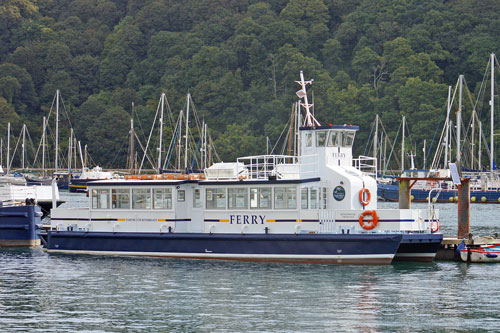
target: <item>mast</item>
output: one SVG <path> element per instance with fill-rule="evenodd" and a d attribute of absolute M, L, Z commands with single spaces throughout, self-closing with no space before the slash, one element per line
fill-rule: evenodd
<path fill-rule="evenodd" d="M 187 170 L 188 156 L 188 149 L 189 129 L 189 116 L 190 98 L 190 94 L 188 91 L 187 100 L 187 108 L 186 115 L 185 134 L 185 148 L 184 146 L 185 151 L 184 158 L 184 169 Z"/>
<path fill-rule="evenodd" d="M 426 139 L 424 139 L 423 148 L 423 168 L 425 171 L 426 167 Z"/>
<path fill-rule="evenodd" d="M 163 92 L 161 96 L 161 111 L 159 123 L 160 129 L 159 147 L 158 158 L 158 165 L 157 167 L 159 173 L 161 169 L 162 153 L 162 147 L 163 127 L 164 107 L 165 93 Z"/>
<path fill-rule="evenodd" d="M 0 168 L 3 164 L 3 147 L 4 143 L 3 142 L 3 138 L 0 138 Z"/>
<path fill-rule="evenodd" d="M 60 92 L 58 88 L 56 91 L 56 122 L 55 141 L 55 172 L 59 171 L 58 170 L 58 152 L 59 146 L 58 148 L 59 136 L 59 98 Z"/>
<path fill-rule="evenodd" d="M 375 132 L 373 144 L 374 149 L 373 150 L 373 157 L 377 160 L 378 142 L 378 126 L 379 118 L 378 114 L 376 114 L 375 123 Z M 378 164 L 379 163 L 375 164 L 378 165 Z M 378 172 L 378 170 L 375 171 Z"/>
<path fill-rule="evenodd" d="M 22 133 L 22 167 L 23 171 L 25 167 L 25 138 L 26 128 L 26 124 L 23 124 Z"/>
<path fill-rule="evenodd" d="M 85 164 L 82 152 L 81 143 L 81 141 L 78 141 L 78 143 L 79 153 L 82 165 L 82 172 L 84 172 L 85 168 Z"/>
<path fill-rule="evenodd" d="M 42 144 L 42 176 L 45 176 L 45 158 L 46 132 L 46 118 L 44 115 L 43 119 L 43 123 Z"/>
<path fill-rule="evenodd" d="M 73 130 L 71 127 L 70 131 L 70 135 L 68 149 L 68 173 L 71 172 L 72 166 L 72 153 L 73 147 L 72 149 L 73 139 Z"/>
<path fill-rule="evenodd" d="M 494 70 L 495 58 L 495 54 L 491 54 L 491 98 L 490 102 L 491 110 L 491 117 L 490 142 L 491 140 L 490 147 L 490 168 L 492 173 L 494 170 Z"/>
<path fill-rule="evenodd" d="M 475 121 L 476 113 L 475 109 L 473 109 L 472 114 L 472 120 L 471 129 L 472 133 L 471 138 L 471 161 L 470 163 L 471 169 L 474 169 L 474 164 L 475 146 Z"/>
<path fill-rule="evenodd" d="M 451 93 L 452 87 L 450 86 L 449 85 L 448 90 L 447 109 L 447 113 L 445 125 L 445 153 L 444 164 L 444 168 L 445 170 L 448 166 L 448 149 L 449 143 L 448 139 L 449 139 L 450 119 L 449 119 L 451 107 Z"/>
<path fill-rule="evenodd" d="M 303 71 L 300 71 L 300 75 L 301 81 L 294 81 L 297 83 L 301 86 L 301 90 L 297 91 L 296 94 L 299 98 L 304 99 L 304 103 L 300 103 L 300 105 L 304 107 L 306 110 L 306 117 L 304 121 L 304 126 L 310 127 L 317 126 L 321 126 L 319 122 L 315 119 L 314 115 L 312 115 L 310 110 L 313 105 L 308 103 L 308 99 L 307 95 L 306 86 L 308 84 L 312 84 L 313 80 L 308 81 L 304 81 L 304 78 Z"/>
<path fill-rule="evenodd" d="M 177 170 L 180 170 L 181 156 L 181 150 L 182 132 L 182 126 L 183 110 L 180 111 L 179 120 L 179 130 L 178 145 L 177 164 Z"/>
<path fill-rule="evenodd" d="M 481 146 L 482 142 L 482 123 L 480 122 L 478 122 L 479 127 L 479 131 L 478 154 L 478 169 L 481 169 L 481 156 L 482 150 Z"/>
<path fill-rule="evenodd" d="M 403 116 L 402 121 L 402 140 L 401 157 L 401 170 L 403 173 L 404 169 L 404 164 L 405 144 L 405 116 Z"/>
<path fill-rule="evenodd" d="M 462 101 L 463 81 L 463 75 L 460 75 L 459 78 L 460 83 L 459 84 L 459 107 L 457 111 L 457 120 L 456 124 L 457 128 L 457 135 L 456 150 L 457 148 L 456 157 L 456 161 L 459 162 L 461 161 L 461 149 L 460 145 L 461 141 L 461 127 L 462 121 L 461 117 L 462 107 Z"/>
<path fill-rule="evenodd" d="M 10 173 L 10 137 L 11 125 L 9 121 L 8 125 L 7 138 L 7 166 L 6 164 L 7 170 L 7 175 L 11 174 Z"/>
<path fill-rule="evenodd" d="M 134 102 L 132 102 L 132 109 L 130 123 L 130 144 L 129 159 L 130 173 L 135 173 L 134 162 L 135 148 L 134 144 L 135 144 L 134 136 L 135 137 L 134 127 L 134 123 L 133 119 L 134 115 Z"/>

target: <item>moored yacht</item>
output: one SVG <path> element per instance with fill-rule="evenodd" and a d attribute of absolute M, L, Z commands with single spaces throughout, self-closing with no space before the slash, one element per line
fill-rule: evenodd
<path fill-rule="evenodd" d="M 376 180 L 353 167 L 352 146 L 358 126 L 334 125 L 322 126 L 311 114 L 305 86 L 312 81 L 304 81 L 302 71 L 298 96 L 304 101 L 300 104 L 305 110 L 305 121 L 299 132 L 299 156 L 271 155 L 244 157 L 233 163 L 217 163 L 206 169 L 204 178 L 187 176 L 180 179 L 112 179 L 89 183 L 89 208 L 58 208 L 52 210 L 50 228 L 41 240 L 48 252 L 211 259 L 340 264 L 390 264 L 395 256 L 405 259 L 429 261 L 433 259 L 443 235 L 431 232 L 432 224 L 438 223 L 437 212 L 433 210 L 395 209 L 378 210 L 375 196 L 377 188 Z"/>

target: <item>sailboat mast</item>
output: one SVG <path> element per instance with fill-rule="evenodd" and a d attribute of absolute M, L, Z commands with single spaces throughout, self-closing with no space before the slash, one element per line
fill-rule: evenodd
<path fill-rule="evenodd" d="M 401 157 L 401 170 L 403 173 L 404 169 L 404 164 L 405 146 L 405 116 L 403 116 L 402 121 L 402 140 Z"/>
<path fill-rule="evenodd" d="M 182 131 L 182 126 L 183 112 L 181 109 L 179 117 L 179 130 L 178 145 L 177 164 L 177 170 L 180 170 L 181 152 Z"/>
<path fill-rule="evenodd" d="M 470 163 L 471 169 L 474 169 L 474 165 L 475 149 L 475 119 L 476 113 L 475 108 L 472 113 L 472 120 L 471 129 L 472 133 L 471 138 L 471 165 Z"/>
<path fill-rule="evenodd" d="M 70 135 L 68 149 L 68 173 L 71 171 L 72 167 L 72 154 L 73 134 L 73 130 L 71 127 L 70 131 Z"/>
<path fill-rule="evenodd" d="M 56 122 L 55 141 L 55 170 L 57 173 L 58 169 L 58 152 L 59 146 L 58 148 L 59 136 L 59 98 L 60 92 L 58 88 L 56 91 Z"/>
<path fill-rule="evenodd" d="M 8 125 L 7 138 L 7 166 L 6 164 L 7 170 L 7 174 L 10 174 L 10 137 L 11 125 L 9 121 Z"/>
<path fill-rule="evenodd" d="M 378 114 L 376 114 L 375 123 L 375 132 L 373 144 L 373 156 L 377 161 L 378 142 L 378 126 L 379 118 Z M 377 162 L 376 167 L 378 164 Z M 375 168 L 378 169 L 378 167 Z M 378 172 L 378 170 L 375 171 Z"/>
<path fill-rule="evenodd" d="M 26 124 L 23 124 L 22 133 L 22 167 L 23 171 L 25 167 L 25 138 L 26 128 Z"/>
<path fill-rule="evenodd" d="M 45 159 L 46 135 L 46 118 L 44 115 L 43 120 L 43 124 L 42 143 L 42 176 L 45 176 Z"/>
<path fill-rule="evenodd" d="M 461 115 L 462 109 L 462 103 L 463 81 L 463 75 L 460 75 L 459 78 L 460 83 L 459 84 L 459 107 L 457 113 L 457 120 L 456 124 L 457 128 L 457 135 L 456 150 L 457 148 L 456 155 L 456 161 L 459 162 L 461 161 L 461 146 L 460 148 L 461 142 L 461 131 L 462 119 Z"/>
<path fill-rule="evenodd" d="M 491 120 L 490 139 L 491 143 L 489 144 L 491 145 L 490 150 L 490 168 L 492 173 L 494 170 L 494 76 L 495 54 L 491 54 L 491 62 L 490 60 L 491 66 L 491 97 L 490 101 L 491 111 Z"/>
<path fill-rule="evenodd" d="M 445 127 L 445 145 L 444 168 L 446 169 L 448 166 L 448 152 L 449 140 L 448 142 L 449 137 L 450 119 L 449 119 L 451 108 L 451 93 L 452 87 L 450 86 L 449 85 L 448 90 L 447 109 L 447 113 Z"/>
<path fill-rule="evenodd" d="M 162 145 L 163 129 L 164 109 L 165 93 L 162 93 L 161 98 L 161 111 L 159 124 L 160 128 L 159 148 L 158 157 L 158 163 L 157 167 L 159 173 L 161 169 L 162 153 Z"/>
<path fill-rule="evenodd" d="M 184 169 L 187 170 L 188 156 L 188 148 L 189 128 L 189 118 L 190 98 L 190 93 L 188 93 L 187 98 L 187 108 L 186 115 L 185 134 L 185 145 L 184 150 L 185 148 L 184 163 Z"/>

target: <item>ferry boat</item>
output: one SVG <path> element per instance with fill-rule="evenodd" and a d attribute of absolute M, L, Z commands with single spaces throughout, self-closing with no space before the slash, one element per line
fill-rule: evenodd
<path fill-rule="evenodd" d="M 47 252 L 112 255 L 284 262 L 342 264 L 389 264 L 394 259 L 431 261 L 442 241 L 442 234 L 431 232 L 432 225 L 439 223 L 437 211 L 408 209 L 377 209 L 376 198 L 371 199 L 371 193 L 377 194 L 376 180 L 353 167 L 352 146 L 358 126 L 346 125 L 321 125 L 311 114 L 305 86 L 313 81 L 305 81 L 301 72 L 299 96 L 306 113 L 304 124 L 299 130 L 300 148 L 298 156 L 270 155 L 243 157 L 232 163 L 216 163 L 205 170 L 205 177 L 185 177 L 154 179 L 112 179 L 88 183 L 89 193 L 89 208 L 57 208 L 52 210 L 49 230 L 41 239 Z"/>
<path fill-rule="evenodd" d="M 40 240 L 38 234 L 42 213 L 40 207 L 34 204 L 33 200 L 27 200 L 26 204 L 16 204 L 0 201 L 0 247 L 25 246 L 36 246 L 40 245 Z"/>

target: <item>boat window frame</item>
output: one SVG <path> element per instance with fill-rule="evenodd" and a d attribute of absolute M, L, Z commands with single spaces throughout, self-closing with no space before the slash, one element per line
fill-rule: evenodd
<path fill-rule="evenodd" d="M 342 147 L 348 148 L 352 148 L 355 138 L 355 131 L 344 131 L 342 139 Z"/>
<path fill-rule="evenodd" d="M 318 131 L 314 134 L 316 134 L 316 147 L 325 147 L 327 142 L 327 134 L 328 134 L 326 130 L 321 130 L 323 131 Z M 320 144 L 320 139 L 323 142 L 321 143 Z"/>
<path fill-rule="evenodd" d="M 227 205 L 228 209 L 239 210 L 237 209 L 243 210 L 247 210 L 248 208 L 249 194 L 249 189 L 246 187 L 229 187 L 227 190 L 227 199 L 228 203 Z M 238 207 L 237 205 L 238 199 L 239 195 L 239 199 L 243 198 L 244 202 L 244 206 L 242 207 Z M 236 193 L 231 193 L 229 192 L 234 192 L 232 191 L 236 191 Z M 242 191 L 243 189 L 244 193 Z M 237 193 L 240 192 L 242 193 Z"/>
<path fill-rule="evenodd" d="M 92 188 L 91 191 L 91 202 L 92 210 L 96 209 L 97 210 L 107 210 L 111 209 L 111 189 L 109 188 Z M 105 191 L 109 192 L 107 194 L 106 207 L 102 207 L 103 202 L 101 198 L 101 194 L 99 194 Z"/>
<path fill-rule="evenodd" d="M 225 187 L 209 187 L 205 189 L 205 209 L 208 210 L 226 210 L 227 208 L 227 192 Z M 209 205 L 209 201 L 211 202 L 215 202 L 215 206 L 213 207 L 209 207 L 212 205 Z M 218 195 L 222 195 L 222 197 L 216 198 L 213 197 Z M 224 207 L 220 206 L 219 203 L 221 203 L 224 202 Z"/>
<path fill-rule="evenodd" d="M 151 188 L 141 187 L 137 187 L 139 188 L 132 188 L 132 209 L 135 210 L 151 210 L 152 208 L 152 193 Z M 143 191 L 146 196 L 145 207 L 136 207 L 138 198 L 134 196 L 135 194 L 134 192 L 140 193 L 138 192 Z M 149 196 L 147 195 L 149 192 Z M 149 208 L 148 206 L 149 203 Z"/>
<path fill-rule="evenodd" d="M 308 147 L 312 147 L 313 145 L 313 133 L 311 132 L 307 132 L 309 133 L 305 133 L 305 146 Z"/>
<path fill-rule="evenodd" d="M 273 187 L 267 186 L 263 187 L 250 187 L 249 193 L 250 193 L 249 203 L 250 209 L 254 210 L 261 209 L 272 209 L 273 205 Z M 262 205 L 263 197 L 262 199 L 264 190 L 268 191 L 267 198 L 268 205 L 264 206 Z M 253 202 L 252 196 L 253 194 L 256 194 L 256 205 L 255 207 Z"/>
<path fill-rule="evenodd" d="M 335 147 L 339 146 L 338 142 L 339 134 L 338 136 L 339 131 L 334 130 L 330 130 L 328 135 L 327 142 L 327 147 Z M 331 137 L 335 137 L 334 141 L 333 143 Z"/>
<path fill-rule="evenodd" d="M 202 202 L 201 193 L 201 189 L 199 188 L 195 188 L 197 189 L 193 189 L 193 208 L 202 208 Z"/>
<path fill-rule="evenodd" d="M 274 208 L 278 210 L 287 209 L 297 209 L 297 186 L 278 186 L 274 188 Z M 282 192 L 284 198 L 280 199 L 277 197 L 281 194 L 278 192 Z M 290 203 L 294 202 L 294 204 Z"/>
<path fill-rule="evenodd" d="M 318 209 L 318 188 L 314 187 L 311 187 L 309 193 L 310 202 L 309 205 L 310 209 Z M 313 197 L 314 195 L 314 199 Z"/>
<path fill-rule="evenodd" d="M 152 191 L 152 209 L 155 210 L 173 210 L 173 187 L 161 187 L 159 188 L 153 188 Z M 162 193 L 162 197 L 161 201 L 162 203 L 162 207 L 157 207 L 156 193 L 158 192 L 161 191 L 160 193 Z M 165 206 L 166 203 L 166 208 Z"/>
<path fill-rule="evenodd" d="M 114 210 L 127 210 L 131 209 L 132 201 L 131 192 L 131 188 L 127 188 L 117 187 L 115 188 L 111 188 L 111 206 L 110 208 Z M 128 207 L 121 207 L 122 205 L 122 201 L 118 199 L 123 196 L 127 191 L 128 199 Z M 120 207 L 115 207 L 115 202 L 120 203 Z M 121 194 L 117 193 L 113 193 L 116 191 L 117 192 L 122 192 Z"/>
<path fill-rule="evenodd" d="M 301 196 L 301 209 L 307 210 L 309 207 L 309 188 L 307 187 L 302 187 L 300 192 Z M 304 196 L 305 194 L 305 198 Z"/>

